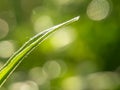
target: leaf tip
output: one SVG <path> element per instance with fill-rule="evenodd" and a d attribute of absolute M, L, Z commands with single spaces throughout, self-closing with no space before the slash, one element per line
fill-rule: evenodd
<path fill-rule="evenodd" d="M 78 16 L 74 18 L 75 21 L 79 20 L 80 16 Z"/>

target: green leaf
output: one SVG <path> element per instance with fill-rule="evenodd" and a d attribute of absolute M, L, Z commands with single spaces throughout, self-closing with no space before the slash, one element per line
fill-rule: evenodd
<path fill-rule="evenodd" d="M 39 33 L 27 41 L 17 52 L 13 54 L 10 58 L 0 70 L 0 88 L 6 80 L 13 72 L 19 65 L 25 57 L 26 56 L 34 49 L 44 40 L 51 34 L 57 30 L 61 27 L 76 21 L 80 18 L 78 17 L 80 16 L 76 17 L 67 21 L 57 25 L 46 30 L 43 30 L 45 31 Z"/>

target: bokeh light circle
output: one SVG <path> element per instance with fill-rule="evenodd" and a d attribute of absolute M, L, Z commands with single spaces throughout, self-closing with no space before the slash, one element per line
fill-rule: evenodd
<path fill-rule="evenodd" d="M 63 80 L 62 85 L 63 90 L 83 90 L 82 82 L 82 78 L 81 80 L 80 76 L 71 76 L 73 77 L 69 77 Z"/>
<path fill-rule="evenodd" d="M 45 71 L 40 67 L 34 67 L 36 68 L 32 68 L 29 73 L 29 77 L 39 85 L 43 85 L 44 84 L 47 82 L 47 75 Z"/>
<path fill-rule="evenodd" d="M 39 90 L 39 87 L 38 86 L 35 82 L 31 81 L 28 81 L 24 82 L 18 82 L 14 83 L 9 86 L 9 90 Z"/>
<path fill-rule="evenodd" d="M 54 49 L 59 49 L 66 46 L 70 44 L 76 39 L 77 35 L 74 28 L 72 27 L 66 27 L 59 30 L 59 31 L 52 35 L 51 40 L 50 38 L 50 42 Z"/>
<path fill-rule="evenodd" d="M 53 60 L 51 61 L 46 62 L 44 66 L 43 67 L 43 68 L 48 75 L 48 78 L 51 79 L 59 77 L 61 73 L 61 65 L 56 61 Z"/>
<path fill-rule="evenodd" d="M 0 57 L 4 58 L 8 58 L 9 57 L 14 53 L 15 49 L 13 42 L 9 41 L 1 41 L 0 44 Z"/>
<path fill-rule="evenodd" d="M 108 0 L 92 0 L 88 6 L 87 10 L 87 14 L 90 19 L 98 21 L 101 20 L 105 19 L 109 14 L 110 10 L 110 2 L 109 4 Z"/>
<path fill-rule="evenodd" d="M 96 72 L 98 73 L 94 73 L 87 76 L 89 77 L 86 79 L 88 84 L 88 87 L 92 90 L 115 90 L 115 88 L 119 86 L 119 79 L 120 81 L 118 74 L 114 72 Z"/>
<path fill-rule="evenodd" d="M 1 19 L 0 20 L 0 39 L 4 38 L 8 33 L 9 31 L 9 26 L 7 22 L 5 20 Z"/>
<path fill-rule="evenodd" d="M 34 25 L 34 29 L 36 33 L 38 33 L 43 30 L 53 26 L 53 23 L 51 17 L 46 15 L 42 15 L 44 16 L 41 16 L 35 20 Z"/>

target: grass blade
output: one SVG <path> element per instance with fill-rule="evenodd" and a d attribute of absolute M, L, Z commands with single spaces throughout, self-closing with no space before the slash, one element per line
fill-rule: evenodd
<path fill-rule="evenodd" d="M 18 66 L 22 61 L 24 58 L 26 56 L 35 48 L 44 40 L 48 37 L 46 36 L 48 36 L 57 30 L 59 29 L 57 28 L 59 28 L 66 25 L 76 21 L 80 18 L 78 17 L 80 16 L 76 17 L 67 21 L 57 25 L 44 31 L 40 33 L 39 33 L 26 42 L 17 52 L 13 54 L 5 64 L 0 70 L 0 88 L 6 80 Z"/>

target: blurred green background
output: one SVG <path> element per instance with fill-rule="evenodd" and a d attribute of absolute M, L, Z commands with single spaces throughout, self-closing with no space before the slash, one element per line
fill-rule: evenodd
<path fill-rule="evenodd" d="M 79 15 L 81 16 L 79 21 L 72 24 L 63 28 L 57 32 L 52 35 L 38 47 L 29 55 L 25 59 L 17 69 L 11 76 L 0 90 L 120 90 L 120 1 L 118 0 L 0 0 L 0 68 L 4 64 L 13 53 L 17 50 L 31 37 L 43 30 L 53 26 L 67 20 Z"/>

